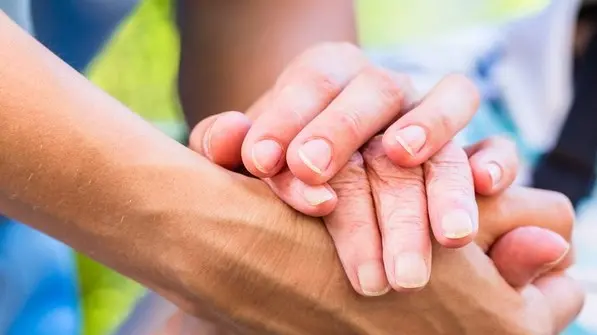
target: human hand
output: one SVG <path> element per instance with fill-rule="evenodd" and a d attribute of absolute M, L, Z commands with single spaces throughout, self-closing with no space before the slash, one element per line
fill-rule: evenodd
<path fill-rule="evenodd" d="M 475 244 L 458 250 L 434 248 L 434 271 L 429 286 L 417 294 L 401 295 L 390 294 L 379 298 L 360 299 L 350 292 L 325 233 L 314 220 L 291 213 L 281 215 L 279 207 L 266 200 L 267 210 L 261 216 L 254 207 L 249 211 L 254 223 L 247 226 L 236 226 L 224 244 L 225 263 L 208 272 L 234 268 L 234 278 L 242 279 L 242 287 L 230 286 L 229 280 L 210 282 L 212 286 L 204 289 L 205 308 L 188 310 L 195 315 L 215 321 L 222 329 L 245 333 L 247 323 L 254 332 L 334 334 L 392 334 L 399 328 L 410 334 L 477 334 L 482 332 L 506 334 L 556 334 L 575 316 L 582 303 L 582 295 L 576 284 L 557 272 L 549 276 L 540 276 L 551 269 L 568 249 L 560 236 L 569 237 L 573 218 L 569 203 L 561 196 L 552 192 L 515 188 L 498 196 L 480 199 L 481 226 Z M 209 313 L 209 306 L 213 306 L 212 299 L 217 299 L 218 313 Z M 557 233 L 524 225 L 547 227 Z M 495 270 L 506 270 L 503 280 Z M 247 183 L 243 178 L 235 177 L 235 183 Z M 489 251 L 497 267 L 484 253 Z M 222 321 L 217 315 L 233 316 Z"/>
<path fill-rule="evenodd" d="M 476 215 L 476 205 L 474 201 L 473 180 L 478 191 L 487 195 L 499 192 L 510 184 L 516 174 L 517 161 L 515 147 L 508 141 L 497 138 L 481 142 L 467 149 L 470 163 L 463 151 L 451 144 L 444 147 L 442 155 L 438 155 L 425 164 L 429 178 L 425 185 L 422 168 L 402 169 L 398 180 L 394 180 L 393 197 L 386 195 L 372 199 L 369 184 L 365 190 L 351 187 L 360 183 L 351 180 L 381 177 L 376 175 L 368 175 L 361 155 L 356 153 L 351 160 L 330 183 L 337 192 L 340 200 L 335 211 L 324 219 L 337 245 L 340 257 L 357 292 L 367 295 L 377 295 L 385 293 L 389 287 L 386 277 L 390 280 L 391 286 L 398 290 L 420 288 L 426 284 L 430 266 L 430 244 L 427 216 L 428 208 L 432 222 L 441 222 L 443 213 L 458 207 L 466 207 Z M 205 153 L 205 143 L 209 143 L 215 163 L 231 167 L 240 165 L 240 146 L 251 126 L 250 120 L 242 114 L 233 112 L 218 115 L 199 124 L 192 133 L 190 147 Z M 264 179 L 283 200 L 304 212 L 308 212 L 300 192 L 315 195 L 322 193 L 300 181 L 288 169 L 273 177 Z M 418 257 L 417 261 L 421 272 L 418 278 L 398 279 L 389 262 L 397 262 L 396 257 L 402 254 Z M 357 208 L 352 201 L 343 201 L 342 198 L 357 192 L 369 198 L 368 208 Z M 447 239 L 444 233 L 437 239 L 445 245 L 456 248 L 468 239 Z M 495 185 L 487 169 L 489 165 L 496 167 L 504 177 Z M 381 257 L 382 241 L 379 235 L 378 221 L 381 227 L 385 254 Z M 383 212 L 374 212 L 374 204 L 384 206 Z M 389 197 L 394 199 L 392 206 L 387 207 Z M 474 169 L 471 177 L 469 165 Z M 367 164 L 376 164 L 375 159 Z M 382 258 L 385 262 L 385 274 Z"/>
<path fill-rule="evenodd" d="M 422 120 L 435 135 L 428 150 L 438 148 L 466 122 L 476 109 L 478 95 L 472 83 L 462 76 L 449 76 L 419 103 L 406 76 L 375 67 L 369 63 L 359 49 L 346 44 L 329 44 L 307 51 L 288 67 L 274 88 L 260 99 L 248 113 L 257 117 L 252 127 L 248 118 L 238 113 L 225 113 L 201 122 L 191 136 L 191 148 L 203 153 L 226 168 L 240 165 L 240 153 L 248 170 L 259 176 L 268 175 L 272 178 L 263 178 L 282 199 L 296 209 L 308 215 L 327 214 L 336 207 L 337 199 L 333 186 L 328 185 L 309 185 L 294 177 L 296 170 L 290 158 L 293 143 L 307 131 L 329 136 L 325 139 L 339 156 L 333 159 L 344 165 L 345 150 L 357 150 L 363 143 L 364 136 L 373 134 L 383 127 L 379 120 L 396 118 L 416 104 L 419 106 L 409 113 Z M 395 213 L 412 213 L 412 204 L 426 213 L 429 207 L 431 225 L 438 241 L 447 247 L 460 247 L 472 241 L 477 225 L 477 209 L 474 199 L 473 180 L 479 194 L 492 194 L 500 191 L 511 183 L 516 173 L 516 152 L 509 142 L 502 140 L 489 140 L 471 149 L 473 175 L 465 155 L 453 147 L 450 161 L 429 163 L 437 177 L 429 193 L 429 204 L 423 191 L 425 185 L 404 193 L 404 197 L 410 201 L 396 203 Z M 372 214 L 359 224 L 365 228 L 357 241 L 371 248 L 358 257 L 353 251 L 354 245 L 339 246 L 339 254 L 357 291 L 369 295 L 375 295 L 386 291 L 387 283 L 384 279 L 380 261 L 372 261 L 381 250 L 381 241 L 378 235 L 377 222 L 393 231 L 400 228 L 401 234 L 394 234 L 390 245 L 412 245 L 404 249 L 424 260 L 425 268 L 429 268 L 430 243 L 427 216 L 419 214 L 413 225 Z M 357 286 L 356 274 L 361 266 L 375 284 L 368 287 L 385 287 L 380 291 L 369 291 Z M 356 129 L 347 120 L 347 112 L 354 109 L 356 113 L 351 118 L 363 118 L 361 129 Z M 427 276 L 417 283 L 404 283 L 394 288 L 410 288 L 424 286 Z M 334 229 L 341 237 L 335 241 L 346 240 L 347 229 L 340 229 L 346 222 L 342 222 Z M 290 169 L 278 170 L 287 163 L 281 156 L 288 146 L 288 165 Z M 352 208 L 349 204 L 335 211 L 341 215 Z M 428 118 L 435 119 L 444 117 L 444 123 L 426 122 Z M 398 186 L 414 186 L 407 180 L 402 180 Z M 386 258 L 394 258 L 396 251 L 390 251 Z M 222 146 L 235 149 L 225 151 L 219 150 Z M 360 177 L 366 177 L 365 170 L 361 169 Z M 234 145 L 244 140 L 243 147 Z M 342 191 L 342 183 L 336 183 Z"/>
<path fill-rule="evenodd" d="M 561 236 L 569 240 L 573 216 L 569 202 L 563 197 L 555 193 L 521 189 L 514 189 L 501 195 L 502 201 L 497 201 L 492 197 L 479 197 L 481 213 L 481 228 L 475 243 L 483 250 L 491 250 L 489 254 L 505 281 L 516 288 L 525 287 L 530 282 L 551 270 L 558 271 L 564 269 L 570 264 L 571 258 L 562 260 L 564 255 L 571 256 L 568 252 L 568 245 Z M 372 165 L 373 168 L 396 169 L 383 172 L 382 175 L 389 176 L 401 169 L 393 166 L 387 159 L 380 156 L 376 160 L 381 160 L 382 165 Z M 379 139 L 368 145 L 364 155 L 383 155 Z M 232 142 L 223 142 L 215 141 L 214 146 L 224 155 L 234 150 Z M 243 118 L 236 118 L 240 123 L 226 123 L 231 129 L 243 129 L 242 124 L 247 124 Z M 566 279 L 549 277 L 549 283 L 552 279 L 563 286 L 575 288 L 574 283 L 567 283 Z M 539 213 L 547 215 L 555 221 L 533 220 Z M 571 305 L 579 307 L 580 296 L 572 297 Z M 500 222 L 500 216 L 507 213 L 513 216 Z M 567 322 L 560 318 L 557 322 L 561 329 Z M 237 147 L 242 142 L 242 135 L 238 135 L 241 141 L 237 142 Z M 536 282 L 541 285 L 546 279 L 541 279 Z M 353 180 L 352 183 L 357 184 L 363 180 Z M 542 226 L 549 229 L 537 228 Z M 473 149 L 480 149 L 479 145 Z M 555 235 L 552 231 L 559 232 Z M 573 310 L 570 315 L 575 315 Z"/>

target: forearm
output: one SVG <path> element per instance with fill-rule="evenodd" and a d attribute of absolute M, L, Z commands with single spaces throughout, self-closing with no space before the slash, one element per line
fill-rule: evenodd
<path fill-rule="evenodd" d="M 179 84 L 181 101 L 188 122 L 192 126 L 207 116 L 229 110 L 244 111 L 275 82 L 276 78 L 289 61 L 307 48 L 319 42 L 336 41 L 356 42 L 353 7 L 352 1 L 340 0 L 319 1 L 315 0 L 297 0 L 274 2 L 266 0 L 248 1 L 236 1 L 178 0 L 179 23 L 181 34 L 181 59 Z"/>
<path fill-rule="evenodd" d="M 164 262 L 171 256 L 176 260 L 176 252 L 182 252 L 168 244 L 177 232 L 187 226 L 201 224 L 209 227 L 217 221 L 235 221 L 235 210 L 226 210 L 227 201 L 238 201 L 242 204 L 246 195 L 232 190 L 233 181 L 206 161 L 166 137 L 117 102 L 94 87 L 28 36 L 2 15 L 0 19 L 0 172 L 0 211 L 64 241 L 72 246 L 133 277 L 144 280 L 138 272 L 146 274 L 157 269 L 161 265 L 149 252 L 157 249 L 165 251 Z M 215 218 L 220 211 L 231 216 Z"/>
<path fill-rule="evenodd" d="M 312 289 L 328 282 L 330 270 L 337 275 L 333 282 L 343 288 L 338 293 L 350 296 L 329 238 L 317 221 L 304 220 L 304 225 L 266 224 L 297 221 L 294 212 L 280 203 L 261 182 L 226 173 L 160 133 L 124 107 L 94 87 L 19 29 L 4 16 L 0 15 L 0 173 L 0 211 L 59 239 L 191 309 L 201 304 L 259 328 L 285 330 L 330 329 L 333 318 L 326 303 L 319 302 Z M 285 271 L 284 264 L 315 269 L 319 272 L 305 277 L 302 271 Z M 337 308 L 341 300 L 329 300 Z M 268 304 L 261 307 L 259 302 L 268 300 Z M 300 290 L 293 286 L 300 281 Z"/>

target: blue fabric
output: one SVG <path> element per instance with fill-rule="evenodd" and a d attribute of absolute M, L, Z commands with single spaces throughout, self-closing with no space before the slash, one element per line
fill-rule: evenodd
<path fill-rule="evenodd" d="M 58 334 L 71 335 L 79 334 L 80 324 L 77 283 L 77 276 L 73 253 L 68 247 L 28 227 L 17 222 L 2 218 L 0 222 L 0 275 L 1 279 L 0 294 L 0 333 L 10 335 L 43 335 Z"/>
<path fill-rule="evenodd" d="M 30 0 L 31 2 L 32 19 L 34 34 L 38 40 L 78 71 L 83 71 L 108 39 L 122 19 L 127 16 L 139 1 L 137 0 Z"/>

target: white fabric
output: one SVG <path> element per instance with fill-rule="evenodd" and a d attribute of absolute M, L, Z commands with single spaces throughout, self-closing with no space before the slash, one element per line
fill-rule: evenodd
<path fill-rule="evenodd" d="M 572 79 L 572 51 L 575 22 L 579 7 L 579 0 L 554 0 L 546 10 L 533 17 L 513 23 L 506 28 L 505 45 L 505 58 L 498 70 L 498 79 L 517 127 L 521 131 L 521 135 L 527 143 L 543 151 L 550 148 L 554 144 L 565 119 L 571 101 Z"/>

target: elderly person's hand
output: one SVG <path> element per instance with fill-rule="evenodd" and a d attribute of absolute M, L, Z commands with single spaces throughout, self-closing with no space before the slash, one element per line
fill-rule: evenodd
<path fill-rule="evenodd" d="M 488 195 L 500 192 L 512 182 L 516 174 L 517 156 L 513 146 L 507 140 L 491 139 L 469 148 L 470 163 L 464 151 L 449 142 L 474 114 L 478 104 L 478 93 L 472 83 L 463 76 L 449 75 L 421 101 L 417 98 L 407 76 L 373 66 L 359 49 L 347 44 L 327 44 L 309 49 L 288 66 L 274 87 L 255 104 L 247 114 L 256 119 L 253 123 L 241 113 L 225 113 L 206 119 L 197 126 L 191 136 L 190 146 L 224 167 L 235 168 L 242 163 L 253 174 L 263 178 L 277 195 L 294 208 L 308 215 L 327 215 L 324 220 L 336 244 L 340 258 L 355 290 L 363 295 L 372 296 L 384 294 L 392 287 L 398 291 L 424 287 L 429 277 L 431 258 L 430 222 L 439 244 L 449 247 L 461 247 L 472 241 L 478 225 L 478 218 L 474 186 L 478 193 Z M 360 153 L 354 154 L 371 136 L 384 129 L 389 122 L 395 122 L 384 134 L 385 152 L 397 162 L 411 166 L 442 149 L 441 153 L 425 163 L 427 179 L 419 166 L 403 170 L 389 181 L 387 175 L 372 175 L 367 173 Z M 415 151 L 393 132 L 395 127 L 411 129 L 399 133 L 420 135 L 426 137 Z M 368 199 L 365 208 L 349 200 L 353 195 L 362 195 Z M 319 150 L 314 159 L 308 159 L 304 148 Z M 365 165 L 377 164 L 377 159 L 365 154 Z M 354 179 L 370 180 L 364 189 Z M 325 169 L 316 161 L 327 155 Z M 404 144 L 412 157 L 403 157 Z"/>
<path fill-rule="evenodd" d="M 450 250 L 438 247 L 434 249 L 434 270 L 429 285 L 419 293 L 405 295 L 396 292 L 377 298 L 360 298 L 348 292 L 348 285 L 337 265 L 333 250 L 315 220 L 299 216 L 299 222 L 288 223 L 288 217 L 297 218 L 296 213 L 281 214 L 272 210 L 269 215 L 253 217 L 256 226 L 244 227 L 238 226 L 229 241 L 230 255 L 221 267 L 237 269 L 235 278 L 242 278 L 243 288 L 232 291 L 215 290 L 220 310 L 215 313 L 206 304 L 204 309 L 192 309 L 193 313 L 215 322 L 218 330 L 234 333 L 256 332 L 330 334 L 393 334 L 398 328 L 409 334 L 557 334 L 573 319 L 581 307 L 583 296 L 577 284 L 555 269 L 566 267 L 560 258 L 567 254 L 568 244 L 562 237 L 569 239 L 574 216 L 567 200 L 556 193 L 520 188 L 515 188 L 497 196 L 479 198 L 480 228 L 474 244 L 457 250 Z M 385 156 L 379 155 L 379 164 L 369 167 L 378 173 L 391 176 L 401 172 Z M 374 155 L 382 150 L 378 139 L 368 145 L 364 155 Z M 243 244 L 238 244 L 250 231 L 261 232 Z M 200 327 L 215 327 L 202 322 Z M 233 180 L 243 181 L 238 174 Z M 233 315 L 221 320 L 220 315 Z M 215 283 L 216 288 L 227 283 Z M 354 181 L 362 184 L 363 179 Z"/>
<path fill-rule="evenodd" d="M 531 327 L 523 332 L 513 329 L 514 325 L 508 324 L 504 329 L 494 324 L 487 329 L 496 332 L 514 334 L 550 334 L 564 327 L 576 314 L 582 303 L 582 295 L 575 284 L 564 277 L 551 277 L 548 273 L 556 273 L 570 265 L 570 258 L 564 259 L 568 252 L 573 213 L 566 199 L 556 193 L 524 189 L 512 189 L 498 197 L 480 198 L 481 227 L 475 241 L 478 248 L 490 256 L 495 266 L 491 273 L 499 272 L 503 281 L 513 288 L 523 288 L 531 293 L 538 289 L 528 284 L 534 281 L 540 287 L 550 287 L 546 291 L 548 301 L 553 301 L 552 309 L 557 317 L 550 319 L 546 315 L 544 328 L 540 329 L 521 323 L 515 327 Z M 467 292 L 467 274 L 482 276 L 484 270 L 475 268 L 476 262 L 462 262 L 464 269 L 454 263 L 453 269 L 439 264 L 436 258 L 434 271 L 442 271 L 442 274 L 434 274 L 433 278 L 443 278 L 447 290 L 432 285 L 431 289 L 440 297 L 452 290 L 458 291 L 450 293 L 456 311 L 457 302 L 462 302 L 461 319 L 438 321 L 438 328 L 447 327 L 441 322 L 460 324 L 463 333 L 477 333 L 470 330 L 480 319 L 468 319 L 464 316 L 471 306 L 466 306 L 467 294 L 475 293 L 480 294 L 485 290 L 481 285 Z M 393 165 L 382 152 L 381 141 L 377 138 L 369 142 L 362 152 L 371 175 L 388 177 L 390 182 L 378 183 L 380 192 L 377 197 L 392 200 L 396 193 L 392 191 L 394 177 L 400 176 L 404 170 Z M 213 323 L 205 319 L 197 319 L 179 314 L 170 321 L 167 334 L 180 334 L 181 327 L 187 331 L 201 331 L 206 334 L 244 333 L 244 331 L 217 321 Z M 363 214 L 341 205 L 344 200 L 364 211 L 374 204 L 362 193 L 347 193 L 346 197 L 340 198 L 337 220 L 351 220 L 351 214 L 358 216 Z M 365 168 L 356 160 L 351 160 L 346 168 L 335 178 L 344 178 L 344 183 L 358 189 L 371 188 L 366 178 L 358 178 L 359 173 L 349 173 Z M 212 144 L 224 156 L 236 150 L 234 141 L 226 141 L 224 135 Z M 231 139 L 242 129 L 245 122 L 236 122 L 231 118 L 225 127 Z M 401 326 L 406 329 L 420 329 L 420 334 L 436 334 L 444 332 L 434 329 L 418 328 L 416 320 L 410 324 L 406 322 Z M 499 320 L 505 317 L 497 311 L 483 311 L 484 318 Z M 429 321 L 444 318 L 431 308 L 426 316 Z M 424 300 L 430 295 L 428 289 L 418 298 Z M 571 290 L 571 295 L 562 294 L 564 289 Z M 481 144 L 472 149 L 485 150 Z M 449 282 L 450 272 L 454 278 L 454 282 Z M 362 328 L 363 333 L 369 333 L 369 328 Z M 436 250 L 436 255 L 446 252 Z M 270 251 L 275 252 L 273 244 Z M 563 309 L 557 309 L 558 303 Z M 208 315 L 204 310 L 202 316 Z M 241 117 L 235 120 L 243 121 Z M 409 306 L 403 305 L 404 310 Z M 436 306 L 428 301 L 431 306 Z"/>

